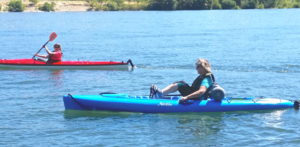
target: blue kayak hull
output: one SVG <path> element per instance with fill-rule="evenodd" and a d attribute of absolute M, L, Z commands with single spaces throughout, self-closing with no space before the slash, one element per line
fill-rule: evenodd
<path fill-rule="evenodd" d="M 283 109 L 286 108 L 293 108 L 294 102 L 287 100 L 272 98 L 226 98 L 219 102 L 215 101 L 211 99 L 205 100 L 190 100 L 185 103 L 179 103 L 178 99 L 181 97 L 171 97 L 168 99 L 151 99 L 146 96 L 131 96 L 124 94 L 104 94 L 102 95 L 67 95 L 63 97 L 64 105 L 66 110 L 85 110 L 108 111 L 138 112 L 145 113 L 165 113 L 188 112 L 215 112 L 238 111 L 261 110 Z"/>

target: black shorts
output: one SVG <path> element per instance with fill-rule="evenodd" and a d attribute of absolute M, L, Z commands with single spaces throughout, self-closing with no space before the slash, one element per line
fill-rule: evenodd
<path fill-rule="evenodd" d="M 186 83 L 183 81 L 179 81 L 174 83 L 177 84 L 179 93 L 183 96 L 186 96 L 198 90 L 190 86 Z"/>

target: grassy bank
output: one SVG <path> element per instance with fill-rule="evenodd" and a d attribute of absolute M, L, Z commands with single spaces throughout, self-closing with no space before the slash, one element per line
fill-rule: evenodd
<path fill-rule="evenodd" d="M 51 11 L 108 11 L 131 10 L 201 10 L 224 9 L 261 9 L 284 8 L 300 8 L 300 0 L 0 0 L 0 11 L 20 12 Z"/>

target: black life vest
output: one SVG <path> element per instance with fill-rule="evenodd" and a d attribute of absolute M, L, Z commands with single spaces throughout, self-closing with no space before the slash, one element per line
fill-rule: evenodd
<path fill-rule="evenodd" d="M 200 75 L 194 80 L 191 87 L 196 90 L 198 90 L 200 87 L 203 80 L 207 77 L 211 78 L 214 83 L 215 81 L 215 79 L 213 74 L 212 73 L 208 73 L 204 75 L 205 76 Z"/>
<path fill-rule="evenodd" d="M 204 76 L 200 75 L 193 81 L 191 88 L 195 91 L 199 90 L 202 82 L 204 79 L 208 77 L 211 78 L 212 82 L 215 83 L 215 79 L 213 74 L 212 73 L 208 73 L 204 75 L 202 75 Z M 201 97 L 201 98 L 206 99 L 210 96 L 208 96 L 209 89 L 211 86 L 209 88 L 208 87 L 206 91 Z"/>

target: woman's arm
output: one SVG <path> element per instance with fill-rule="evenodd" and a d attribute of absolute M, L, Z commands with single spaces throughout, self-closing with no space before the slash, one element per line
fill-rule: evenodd
<path fill-rule="evenodd" d="M 35 56 L 43 58 L 48 58 L 49 55 L 42 55 L 36 54 Z"/>
<path fill-rule="evenodd" d="M 181 98 L 181 100 L 186 100 L 194 98 L 198 98 L 199 97 L 205 93 L 207 89 L 205 86 L 202 86 L 199 88 L 200 89 L 188 95 Z"/>
<path fill-rule="evenodd" d="M 212 79 L 208 78 L 204 78 L 202 82 L 201 81 L 201 85 L 200 88 L 196 91 L 192 93 L 189 95 L 182 97 L 181 100 L 185 100 L 194 98 L 198 98 L 202 96 L 208 89 L 212 83 L 213 82 Z"/>
<path fill-rule="evenodd" d="M 45 46 L 46 52 L 50 55 L 55 54 L 49 50 L 47 46 Z"/>

